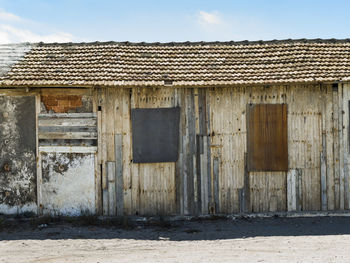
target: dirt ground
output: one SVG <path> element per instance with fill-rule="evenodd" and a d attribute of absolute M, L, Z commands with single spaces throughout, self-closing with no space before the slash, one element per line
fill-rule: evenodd
<path fill-rule="evenodd" d="M 138 224 L 123 226 L 110 224 L 78 225 L 74 222 L 63 221 L 42 223 L 37 221 L 15 220 L 10 223 L 3 222 L 0 231 L 0 262 L 87 262 L 192 262 L 350 262 L 350 217 L 322 217 L 300 218 L 274 218 L 254 218 L 226 219 L 191 221 L 178 221 L 170 223 Z"/>

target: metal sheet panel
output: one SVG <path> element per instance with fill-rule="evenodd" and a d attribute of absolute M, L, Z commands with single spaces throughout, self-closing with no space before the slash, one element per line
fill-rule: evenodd
<path fill-rule="evenodd" d="M 132 109 L 131 116 L 132 121 L 133 159 L 133 163 L 147 163 L 170 162 L 175 162 L 178 158 L 179 136 L 179 128 L 180 108 L 158 108 L 152 109 L 148 108 L 140 109 Z"/>
<path fill-rule="evenodd" d="M 287 104 L 253 104 L 248 106 L 248 154 L 248 167 L 249 171 L 288 171 L 288 165 L 287 122 Z"/>

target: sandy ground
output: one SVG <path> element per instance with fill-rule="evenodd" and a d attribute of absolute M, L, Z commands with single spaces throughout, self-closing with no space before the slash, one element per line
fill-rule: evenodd
<path fill-rule="evenodd" d="M 65 222 L 50 223 L 43 227 L 27 222 L 16 222 L 17 225 L 5 226 L 0 233 L 0 262 L 95 262 L 231 262 L 350 262 L 350 217 L 316 217 L 314 218 L 276 218 L 199 221 L 193 222 L 186 221 L 174 222 L 170 224 L 146 225 L 137 224 L 132 227 L 124 228 L 120 226 L 78 226 L 74 224 Z"/>

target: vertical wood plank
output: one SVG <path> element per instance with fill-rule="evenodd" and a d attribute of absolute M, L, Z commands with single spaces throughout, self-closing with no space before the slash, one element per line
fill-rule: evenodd
<path fill-rule="evenodd" d="M 116 89 L 110 88 L 106 88 L 105 108 L 106 116 L 106 132 L 105 136 L 106 140 L 106 151 L 107 157 L 106 161 L 115 161 L 115 157 L 114 150 L 115 149 L 114 144 L 115 121 L 114 112 L 115 114 L 115 97 Z"/>
<path fill-rule="evenodd" d="M 327 186 L 327 115 L 326 111 L 327 109 L 326 105 L 327 101 L 326 99 L 327 95 L 327 88 L 321 85 L 321 108 L 321 129 L 322 143 L 321 148 L 322 146 L 320 157 L 320 163 L 321 169 L 320 167 L 321 179 L 320 177 L 321 183 L 321 209 L 324 211 L 328 210 Z"/>
<path fill-rule="evenodd" d="M 211 173 L 211 158 L 212 160 L 211 153 L 211 138 L 209 138 L 210 132 L 211 132 L 210 111 L 210 101 L 208 98 L 206 91 L 201 92 L 201 97 L 203 101 L 203 106 L 201 109 L 201 116 L 200 114 L 202 120 L 201 122 L 201 126 L 203 126 L 202 130 L 203 138 L 203 154 L 205 157 L 207 161 L 206 162 L 206 169 L 207 177 L 209 182 L 207 188 L 211 187 L 212 182 L 209 179 L 209 173 Z M 209 201 L 209 197 L 208 195 L 208 199 Z M 209 193 L 212 194 L 214 193 Z"/>
<path fill-rule="evenodd" d="M 290 211 L 296 211 L 297 201 L 296 190 L 297 172 L 295 169 L 290 169 L 287 174 L 287 210 Z"/>
<path fill-rule="evenodd" d="M 194 102 L 195 124 L 195 129 L 194 138 L 195 144 L 194 142 L 195 147 L 193 157 L 193 189 L 194 199 L 193 214 L 199 214 L 200 209 L 199 204 L 199 200 L 198 196 L 199 188 L 198 186 L 200 185 L 198 182 L 200 170 L 198 166 L 198 160 L 199 155 L 198 154 L 198 150 L 200 150 L 200 148 L 198 144 L 199 142 L 199 137 L 201 133 L 201 126 L 200 109 L 201 107 L 203 102 L 200 98 L 200 93 L 197 87 L 195 90 L 194 88 Z"/>
<path fill-rule="evenodd" d="M 37 175 L 36 181 L 37 187 L 37 213 L 38 215 L 42 215 L 43 211 L 42 198 L 42 164 L 41 155 L 39 151 L 39 143 L 38 130 L 39 132 L 38 125 L 38 116 L 41 110 L 41 98 L 39 93 L 35 96 L 36 124 L 36 147 Z"/>
<path fill-rule="evenodd" d="M 109 208 L 108 215 L 113 216 L 117 215 L 116 214 L 116 197 L 115 192 L 116 194 L 115 183 L 115 162 L 107 162 L 107 166 L 108 182 L 108 194 Z"/>
<path fill-rule="evenodd" d="M 108 191 L 108 182 L 106 165 L 107 159 L 107 142 L 106 133 L 107 133 L 106 126 L 107 122 L 106 101 L 106 88 L 102 88 L 101 91 L 101 106 L 102 110 L 101 115 L 101 153 L 102 175 L 102 184 L 103 206 L 103 213 L 104 215 L 108 215 L 109 208 L 107 207 L 109 206 L 108 199 L 109 198 Z"/>
<path fill-rule="evenodd" d="M 177 213 L 182 215 L 184 214 L 183 203 L 183 166 L 182 162 L 183 158 L 183 151 L 184 147 L 183 143 L 184 125 L 184 120 L 185 116 L 184 114 L 185 110 L 183 105 L 182 100 L 183 89 L 175 89 L 174 99 L 175 101 L 175 106 L 181 107 L 180 108 L 180 117 L 179 134 L 180 138 L 179 143 L 179 155 L 178 160 L 175 165 L 175 193 L 176 207 L 176 211 Z"/>
<path fill-rule="evenodd" d="M 185 195 L 186 199 L 184 197 L 185 203 L 185 214 L 194 214 L 194 206 L 193 202 L 194 192 L 194 188 L 193 181 L 194 183 L 193 164 L 193 156 L 195 153 L 196 147 L 195 142 L 196 144 L 196 126 L 195 101 L 195 97 L 199 97 L 194 95 L 194 89 L 187 89 L 186 96 L 186 132 L 185 136 L 186 140 L 185 147 L 186 151 L 185 152 L 185 166 L 186 170 L 185 175 L 186 187 L 186 191 Z"/>
<path fill-rule="evenodd" d="M 95 154 L 94 158 L 95 180 L 95 206 L 96 212 L 98 215 L 102 215 L 102 196 L 101 177 L 101 169 L 100 163 L 101 165 L 101 159 L 100 155 L 101 151 L 101 111 L 98 110 L 99 103 L 99 99 L 98 90 L 95 88 L 93 91 L 93 112 L 97 113 L 97 151 Z"/>
<path fill-rule="evenodd" d="M 344 195 L 345 188 L 344 181 L 344 149 L 343 128 L 343 111 L 344 113 L 343 106 L 343 84 L 339 84 L 338 87 L 338 98 L 339 108 L 337 113 L 339 117 L 338 116 L 338 120 L 339 152 L 339 203 L 339 208 L 340 210 L 344 210 L 344 200 L 345 202 Z"/>
<path fill-rule="evenodd" d="M 334 208 L 337 210 L 341 209 L 340 208 L 340 166 L 339 145 L 339 106 L 338 89 L 337 85 L 332 87 L 333 109 L 333 149 L 334 155 L 333 153 L 334 173 L 334 192 L 335 198 L 334 202 L 335 202 Z"/>
<path fill-rule="evenodd" d="M 131 89 L 123 89 L 122 99 L 122 119 L 123 127 L 122 125 L 123 141 L 123 171 L 124 193 L 124 210 L 127 215 L 132 215 L 132 195 L 131 191 L 132 185 L 131 173 L 132 157 L 131 146 L 132 148 L 131 139 L 131 133 L 130 104 L 131 104 L 130 99 Z"/>
<path fill-rule="evenodd" d="M 123 138 L 122 134 L 115 134 L 115 160 L 116 166 L 115 170 L 116 174 L 116 206 L 117 212 L 115 213 L 119 216 L 123 216 L 124 214 L 124 192 L 123 171 L 123 151 L 122 142 Z"/>
<path fill-rule="evenodd" d="M 333 133 L 333 91 L 331 85 L 325 85 L 326 93 L 327 93 L 325 105 L 326 109 L 324 113 L 326 117 L 326 132 L 327 166 L 327 192 L 328 210 L 335 210 L 335 193 L 334 188 L 335 184 L 334 169 L 334 147 L 333 142 L 334 138 Z"/>
<path fill-rule="evenodd" d="M 197 214 L 198 195 L 198 190 L 197 192 L 198 187 L 197 178 L 197 164 L 196 155 L 193 155 L 192 159 L 193 161 L 193 183 L 194 193 L 193 200 L 195 208 L 194 214 Z"/>
<path fill-rule="evenodd" d="M 131 213 L 134 215 L 140 215 L 140 176 L 144 176 L 149 173 L 140 173 L 140 170 L 143 168 L 141 164 L 131 163 L 130 169 L 131 175 L 130 173 L 131 179 Z M 141 106 L 139 105 L 143 91 L 147 94 L 145 89 L 137 88 L 132 88 L 131 93 L 130 103 L 130 107 L 129 111 L 131 111 L 131 108 L 138 108 Z M 130 148 L 130 154 L 132 157 L 132 146 L 134 142 L 132 140 L 132 127 L 130 127 L 130 133 L 131 141 Z M 155 203 L 148 200 L 149 204 L 148 208 L 152 211 L 154 208 Z M 147 191 L 146 194 L 151 195 L 151 191 Z M 152 181 L 153 177 L 149 177 L 149 180 Z M 147 210 L 145 213 L 146 214 L 150 213 Z M 129 119 L 131 120 L 131 115 L 129 115 Z M 148 198 L 152 198 L 149 195 Z"/>
<path fill-rule="evenodd" d="M 203 136 L 203 154 L 201 154 L 201 161 L 200 159 L 201 165 L 201 198 L 202 202 L 201 203 L 202 207 L 201 209 L 203 215 L 208 214 L 209 199 L 208 178 L 208 167 L 207 162 L 208 164 L 207 145 L 207 136 Z"/>
<path fill-rule="evenodd" d="M 343 122 L 342 133 L 343 141 L 342 146 L 343 156 L 344 182 L 344 209 L 350 209 L 349 204 L 350 193 L 349 190 L 349 164 L 350 140 L 349 135 L 350 137 L 349 121 L 350 101 L 349 84 L 343 84 L 342 88 L 343 94 L 342 102 L 343 112 L 342 111 L 343 116 L 342 118 Z"/>
<path fill-rule="evenodd" d="M 326 140 L 326 135 L 324 134 L 322 134 L 322 151 L 320 155 L 320 159 L 321 167 L 320 171 L 321 173 L 321 206 L 323 211 L 326 211 L 327 209 L 327 167 L 326 152 L 325 154 L 326 148 L 326 144 L 325 146 Z"/>
<path fill-rule="evenodd" d="M 219 190 L 219 182 L 220 164 L 220 159 L 219 157 L 215 157 L 213 161 L 213 200 L 215 210 L 216 214 L 219 210 L 220 212 L 219 201 L 218 197 L 219 198 L 218 194 Z"/>
<path fill-rule="evenodd" d="M 298 189 L 297 187 L 298 192 L 297 199 L 297 211 L 302 211 L 303 209 L 303 186 L 302 175 L 302 171 L 303 170 L 299 169 L 297 171 Z"/>

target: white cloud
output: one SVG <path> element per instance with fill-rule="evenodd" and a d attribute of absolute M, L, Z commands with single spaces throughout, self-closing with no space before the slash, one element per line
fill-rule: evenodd
<path fill-rule="evenodd" d="M 199 11 L 198 18 L 198 22 L 199 24 L 204 26 L 209 25 L 218 25 L 223 23 L 221 16 L 219 13 L 220 12 L 215 11 L 211 12 L 211 13 L 203 11 Z"/>
<path fill-rule="evenodd" d="M 20 17 L 12 13 L 7 12 L 1 9 L 0 10 L 0 20 L 4 21 L 19 22 L 22 20 Z"/>
<path fill-rule="evenodd" d="M 27 20 L 20 17 L 12 13 L 7 12 L 1 9 L 0 10 L 0 44 L 14 43 L 25 42 L 47 42 L 45 43 L 54 42 L 71 42 L 74 40 L 74 36 L 68 33 L 62 32 L 57 32 L 57 31 L 40 24 L 34 21 Z M 42 32 L 44 27 L 47 29 Z"/>
<path fill-rule="evenodd" d="M 237 40 L 235 41 L 244 40 L 271 39 L 276 38 L 276 29 L 275 25 L 268 24 L 264 21 L 258 18 L 251 16 L 220 12 L 216 11 L 199 11 L 191 16 L 191 21 L 195 27 L 195 33 L 192 35 L 197 35 L 197 40 L 210 41 L 226 41 Z"/>
<path fill-rule="evenodd" d="M 19 28 L 9 25 L 4 24 L 0 24 L 0 43 L 3 44 L 7 43 L 30 42 L 70 42 L 73 40 L 73 36 L 70 34 L 62 32 L 60 32 L 49 34 L 43 35 L 37 34 L 29 30 Z"/>

